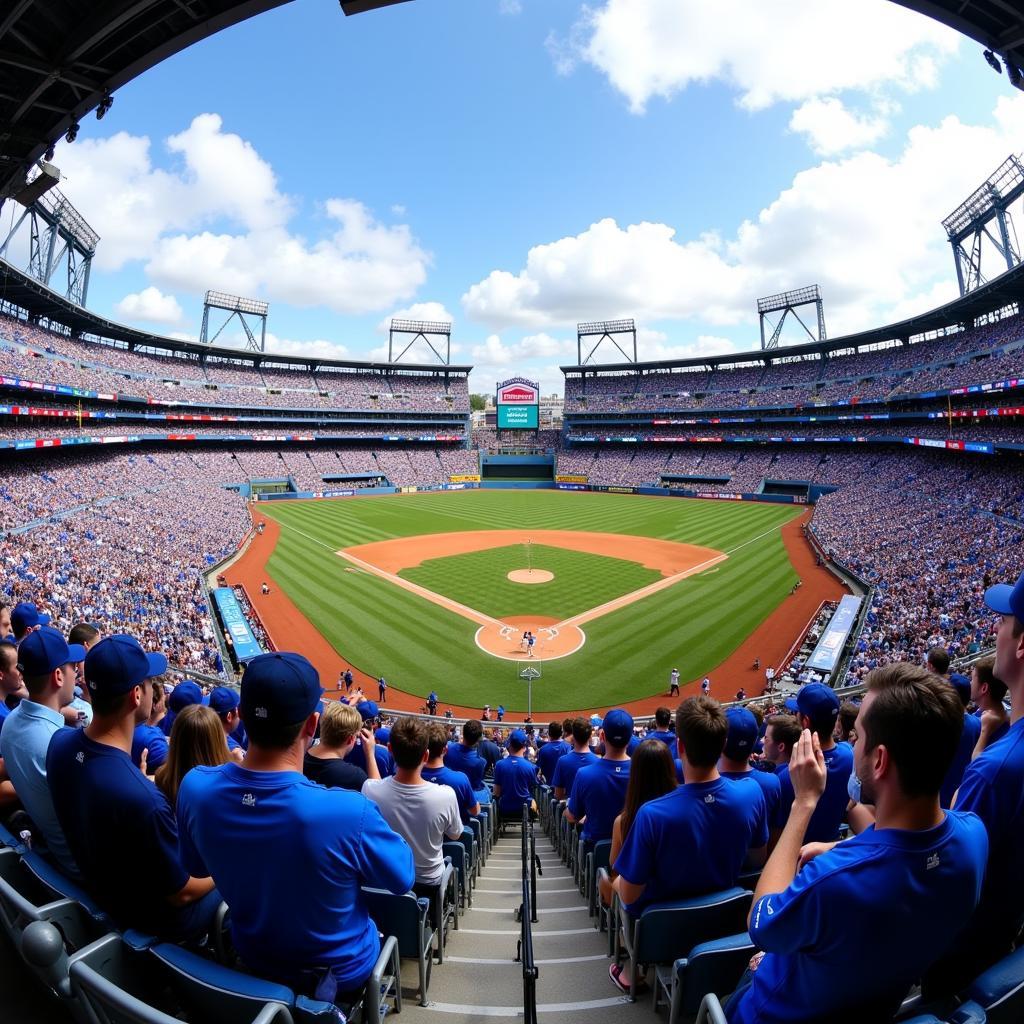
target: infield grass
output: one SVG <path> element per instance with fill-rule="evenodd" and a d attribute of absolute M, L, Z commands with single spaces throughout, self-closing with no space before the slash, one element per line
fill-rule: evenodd
<path fill-rule="evenodd" d="M 730 557 L 721 564 L 585 625 L 586 643 L 574 656 L 542 663 L 543 677 L 534 684 L 534 707 L 603 707 L 665 691 L 670 668 L 677 667 L 684 681 L 710 673 L 784 600 L 796 579 L 779 532 L 781 525 L 801 512 L 791 506 L 570 492 L 484 490 L 372 498 L 260 504 L 260 513 L 281 523 L 282 533 L 267 572 L 338 651 L 370 676 L 385 675 L 393 686 L 422 696 L 435 688 L 442 701 L 479 707 L 501 703 L 511 710 L 526 709 L 526 686 L 517 676 L 519 664 L 495 658 L 475 647 L 476 624 L 372 574 L 352 570 L 336 553 L 341 548 L 398 537 L 471 530 L 524 529 L 577 530 L 660 538 L 718 549 Z M 487 581 L 458 580 L 465 555 L 428 563 L 410 572 L 440 570 L 443 562 L 451 563 L 449 578 L 434 585 L 480 611 L 493 607 L 498 615 L 547 614 L 560 620 L 601 600 L 574 601 L 544 612 L 526 605 L 532 591 L 552 586 L 516 586 L 516 607 L 508 608 Z M 580 553 L 593 566 L 606 560 Z M 639 589 L 630 584 L 609 595 Z M 650 572 L 632 562 L 630 571 Z"/>

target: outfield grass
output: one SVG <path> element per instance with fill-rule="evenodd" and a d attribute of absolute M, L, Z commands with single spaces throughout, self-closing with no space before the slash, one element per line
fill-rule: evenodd
<path fill-rule="evenodd" d="M 420 566 L 401 571 L 400 576 L 495 618 L 530 615 L 545 616 L 562 620 L 653 583 L 662 578 L 659 572 L 625 560 L 531 543 L 530 562 L 532 567 L 553 572 L 554 579 L 542 585 L 515 583 L 506 578 L 509 571 L 526 568 L 527 558 L 524 544 L 517 543 L 511 546 L 424 561 Z"/>
<path fill-rule="evenodd" d="M 517 678 L 517 664 L 493 658 L 475 647 L 475 624 L 373 575 L 347 571 L 337 549 L 397 537 L 482 529 L 565 529 L 654 537 L 711 547 L 729 554 L 728 561 L 584 626 L 588 641 L 576 655 L 543 664 L 543 678 L 534 684 L 535 707 L 606 706 L 665 690 L 669 669 L 677 666 L 684 680 L 699 677 L 724 660 L 788 594 L 796 578 L 778 528 L 801 511 L 790 506 L 551 491 L 483 491 L 261 504 L 260 513 L 281 523 L 282 533 L 267 570 L 313 624 L 345 657 L 372 676 L 385 675 L 395 687 L 423 695 L 435 688 L 442 701 L 475 706 L 504 704 L 508 709 L 525 709 L 525 684 Z M 464 602 L 485 611 L 478 598 Z"/>

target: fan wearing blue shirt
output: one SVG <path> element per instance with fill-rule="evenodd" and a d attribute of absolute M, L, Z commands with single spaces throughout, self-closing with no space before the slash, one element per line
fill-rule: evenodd
<path fill-rule="evenodd" d="M 17 653 L 28 695 L 9 716 L 0 738 L 0 756 L 25 810 L 42 834 L 42 842 L 33 846 L 46 854 L 71 878 L 79 879 L 79 872 L 57 818 L 46 775 L 46 757 L 51 738 L 65 726 L 61 709 L 69 705 L 73 697 L 75 682 L 75 663 L 85 660 L 85 649 L 78 645 L 68 645 L 58 630 L 45 626 L 28 634 Z"/>
<path fill-rule="evenodd" d="M 487 762 L 481 755 L 477 748 L 482 736 L 482 726 L 478 720 L 470 719 L 462 727 L 462 742 L 449 743 L 444 756 L 444 764 L 452 770 L 461 772 L 466 775 L 478 801 L 483 804 L 490 803 L 491 795 L 484 782 L 484 777 L 487 766 Z"/>
<path fill-rule="evenodd" d="M 132 744 L 131 758 L 136 767 L 142 767 L 144 753 L 146 775 L 153 776 L 156 770 L 166 762 L 169 751 L 168 738 L 158 725 L 167 712 L 166 701 L 167 697 L 161 676 L 149 680 L 153 695 L 151 710 L 146 722 L 141 723 L 135 727 Z"/>
<path fill-rule="evenodd" d="M 217 714 L 225 733 L 228 749 L 232 759 L 239 763 L 244 760 L 245 752 L 242 746 L 233 735 L 240 721 L 240 715 L 238 710 L 240 698 L 237 690 L 224 686 L 217 686 L 210 692 L 209 705 Z"/>
<path fill-rule="evenodd" d="M 767 821 L 772 821 L 781 798 L 781 787 L 778 777 L 772 773 L 753 771 L 749 759 L 758 738 L 759 728 L 756 718 L 750 710 L 744 707 L 730 707 L 725 711 L 728 727 L 727 736 L 718 767 L 721 777 L 736 781 L 752 781 L 761 788 L 765 803 Z"/>
<path fill-rule="evenodd" d="M 161 654 L 145 652 L 134 637 L 118 633 L 101 640 L 85 654 L 84 672 L 95 715 L 86 729 L 62 729 L 53 735 L 47 752 L 46 773 L 56 815 L 85 886 L 99 905 L 123 928 L 133 927 L 171 941 L 201 937 L 209 928 L 221 899 L 207 871 L 190 874 L 178 854 L 178 832 L 174 815 L 163 794 L 132 763 L 130 754 L 135 726 L 148 718 L 153 695 L 149 679 L 166 671 L 167 659 Z M 135 879 L 125 871 L 126 857 L 146 867 L 146 886 L 141 890 Z"/>
<path fill-rule="evenodd" d="M 751 849 L 762 864 L 768 839 L 767 817 L 761 788 L 751 781 L 735 782 L 721 778 L 717 767 L 728 733 L 728 719 L 717 700 L 700 695 L 683 701 L 676 714 L 678 745 L 685 783 L 666 795 L 644 805 L 637 814 L 614 866 L 619 876 L 614 885 L 628 913 L 635 917 L 649 904 L 711 893 L 734 886 Z"/>
<path fill-rule="evenodd" d="M 394 774 L 395 768 L 394 760 L 388 750 L 378 743 L 373 748 L 373 756 L 376 762 L 380 778 L 386 778 Z M 372 731 L 374 727 L 379 714 L 379 708 L 376 702 L 365 700 L 361 700 L 356 706 L 366 728 Z M 356 743 L 344 758 L 346 762 L 359 768 L 368 774 L 366 749 L 363 745 L 361 739 L 357 739 Z"/>
<path fill-rule="evenodd" d="M 175 686 L 168 698 L 168 713 L 159 721 L 158 726 L 165 736 L 169 737 L 177 714 L 186 707 L 195 704 L 201 704 L 203 700 L 203 693 L 198 684 L 191 680 L 184 680 Z"/>
<path fill-rule="evenodd" d="M 990 854 L 980 906 L 948 956 L 932 970 L 927 980 L 929 992 L 943 993 L 968 981 L 1009 952 L 1024 922 L 1024 878 L 1020 866 L 1024 840 L 1024 573 L 1015 584 L 990 586 L 985 595 L 985 605 L 1002 616 L 997 632 L 994 676 L 1007 685 L 1011 703 L 1010 728 L 1001 741 L 987 747 L 966 769 L 954 802 L 955 811 L 971 811 L 982 819 L 988 836 Z"/>
<path fill-rule="evenodd" d="M 304 756 L 316 732 L 322 691 L 316 669 L 300 654 L 277 652 L 258 656 L 248 663 L 241 685 L 241 713 L 251 743 L 243 766 L 235 763 L 193 769 L 183 780 L 177 800 L 183 862 L 193 870 L 210 870 L 231 909 L 231 940 L 246 966 L 263 976 L 345 1008 L 357 998 L 379 953 L 379 936 L 361 895 L 361 886 L 381 888 L 396 894 L 409 891 L 415 878 L 410 846 L 387 825 L 377 807 L 359 793 L 316 785 L 302 775 Z"/>
<path fill-rule="evenodd" d="M 582 836 L 585 853 L 599 841 L 611 838 L 613 821 L 623 809 L 630 771 L 630 761 L 626 750 L 633 733 L 634 723 L 631 715 L 623 709 L 617 708 L 609 711 L 603 720 L 598 736 L 606 752 L 597 762 L 582 768 L 576 774 L 565 811 L 565 816 L 570 824 L 583 822 Z"/>
<path fill-rule="evenodd" d="M 502 816 L 517 819 L 521 818 L 523 804 L 529 806 L 531 816 L 536 815 L 536 805 L 532 795 L 537 779 L 537 769 L 525 757 L 523 751 L 527 744 L 527 736 L 523 730 L 516 729 L 509 735 L 508 744 L 509 756 L 495 764 L 493 797 Z"/>
<path fill-rule="evenodd" d="M 19 658 L 18 647 L 11 643 L 4 642 L 0 644 L 0 736 L 11 710 L 5 701 L 22 697 L 26 694 L 22 673 L 19 667 Z M 31 631 L 28 636 L 32 635 Z"/>
<path fill-rule="evenodd" d="M 552 783 L 555 798 L 560 801 L 565 799 L 571 791 L 576 775 L 581 768 L 597 762 L 598 758 L 590 749 L 589 744 L 593 728 L 588 720 L 578 716 L 571 724 L 573 742 L 573 746 L 569 753 L 560 758 L 556 765 L 554 776 Z"/>
<path fill-rule="evenodd" d="M 671 755 L 675 758 L 677 750 L 677 737 L 672 728 L 672 715 L 669 708 L 662 706 L 656 709 L 654 717 L 655 729 L 648 733 L 646 739 L 656 739 L 664 743 L 669 749 Z"/>
<path fill-rule="evenodd" d="M 964 725 L 957 751 L 949 767 L 940 792 L 940 803 L 943 808 L 951 808 L 954 795 L 959 787 L 965 771 L 971 760 L 981 735 L 981 721 L 966 711 L 970 698 L 970 680 L 961 674 L 953 673 L 948 678 L 949 683 L 957 693 L 963 709 Z"/>
<path fill-rule="evenodd" d="M 562 740 L 562 724 L 557 721 L 551 721 L 548 727 L 548 741 L 538 749 L 537 760 L 540 771 L 545 781 L 548 785 L 552 784 L 557 763 L 562 756 L 569 753 L 571 749 L 570 745 Z"/>
<path fill-rule="evenodd" d="M 983 825 L 974 815 L 941 809 L 938 792 L 963 728 L 962 706 L 950 686 L 920 667 L 898 662 L 870 672 L 856 727 L 854 794 L 875 808 L 875 823 L 847 842 L 803 844 L 804 835 L 827 786 L 829 774 L 817 734 L 805 729 L 789 762 L 794 798 L 786 826 L 758 882 L 748 922 L 752 943 L 765 954 L 756 958 L 725 1008 L 729 1024 L 806 1024 L 813 1021 L 889 1021 L 910 987 L 951 943 L 950 923 L 968 918 L 979 901 L 988 847 Z M 870 964 L 862 956 L 860 968 L 850 951 L 870 950 Z"/>
<path fill-rule="evenodd" d="M 1006 711 L 1004 703 L 1008 690 L 1007 685 L 994 675 L 995 658 L 990 656 L 979 660 L 972 665 L 971 682 L 971 698 L 979 708 L 975 714 L 980 726 L 979 745 L 972 754 L 976 756 L 993 744 L 1005 737 L 1010 727 L 1010 718 Z"/>
<path fill-rule="evenodd" d="M 447 785 L 455 791 L 461 820 L 464 826 L 469 824 L 471 818 L 480 813 L 480 804 L 465 774 L 446 767 L 443 759 L 447 746 L 448 736 L 447 729 L 439 723 L 429 725 L 428 732 L 428 761 L 420 773 L 424 780 L 440 785 Z"/>
<path fill-rule="evenodd" d="M 845 816 L 848 801 L 847 787 L 853 765 L 852 747 L 845 743 L 836 743 L 833 734 L 839 711 L 840 703 L 832 688 L 820 683 L 810 683 L 801 688 L 794 703 L 787 701 L 786 707 L 796 711 L 801 729 L 809 729 L 817 735 L 827 769 L 827 783 L 825 792 L 817 804 L 815 812 L 809 823 L 805 842 L 830 842 L 836 840 Z M 786 823 L 794 797 L 794 791 L 787 766 L 781 766 L 776 773 L 780 783 L 780 798 L 772 826 L 772 843 L 776 841 Z"/>

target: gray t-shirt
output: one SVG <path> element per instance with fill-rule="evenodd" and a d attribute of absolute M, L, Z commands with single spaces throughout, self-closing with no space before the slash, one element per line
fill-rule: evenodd
<path fill-rule="evenodd" d="M 400 783 L 393 776 L 380 780 L 367 779 L 362 788 L 363 795 L 377 804 L 383 816 L 393 830 L 407 841 L 413 852 L 417 882 L 430 885 L 440 882 L 444 867 L 442 845 L 445 839 L 456 839 L 461 835 L 462 825 L 455 792 L 450 786 L 427 783 L 416 785 Z"/>

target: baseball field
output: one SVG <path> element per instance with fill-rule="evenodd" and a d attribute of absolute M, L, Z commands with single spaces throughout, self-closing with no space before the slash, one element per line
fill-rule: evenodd
<path fill-rule="evenodd" d="M 788 646 L 803 621 L 790 593 L 798 577 L 792 561 L 802 509 L 782 505 L 642 497 L 601 493 L 483 490 L 356 499 L 261 503 L 256 514 L 268 522 L 268 538 L 249 569 L 248 590 L 278 648 L 303 649 L 299 634 L 310 626 L 337 654 L 337 666 L 318 664 L 328 687 L 347 663 L 363 678 L 385 676 L 391 688 L 419 698 L 436 689 L 442 703 L 471 708 L 502 703 L 510 710 L 524 710 L 528 694 L 522 669 L 533 668 L 533 709 L 599 707 L 664 693 L 670 668 L 678 668 L 684 683 L 715 672 L 766 622 L 792 606 L 790 635 L 770 637 Z M 259 597 L 255 580 L 267 578 L 271 597 Z M 740 680 L 749 687 L 764 681 L 754 674 Z"/>

